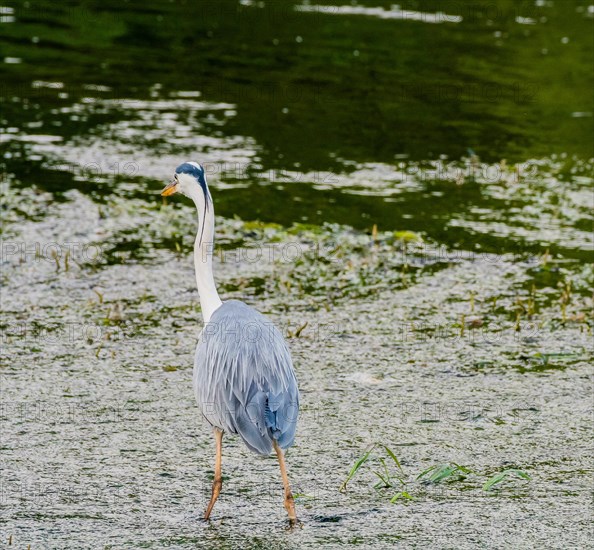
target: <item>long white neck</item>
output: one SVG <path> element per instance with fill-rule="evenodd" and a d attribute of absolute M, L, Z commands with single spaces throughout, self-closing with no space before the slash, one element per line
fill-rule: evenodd
<path fill-rule="evenodd" d="M 205 207 L 202 191 L 197 189 L 195 195 L 191 196 L 197 208 L 198 214 L 198 230 L 194 247 L 194 257 L 195 273 L 200 300 L 204 323 L 208 323 L 215 310 L 219 308 L 222 304 L 215 286 L 212 267 L 212 263 L 214 248 L 214 210 L 211 200 L 208 204 L 208 208 Z"/>

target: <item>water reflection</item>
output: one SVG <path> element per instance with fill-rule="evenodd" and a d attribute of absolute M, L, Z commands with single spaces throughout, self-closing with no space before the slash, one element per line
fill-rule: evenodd
<path fill-rule="evenodd" d="M 152 185 L 157 190 L 181 157 L 203 161 L 218 196 L 219 214 L 291 225 L 294 221 L 337 222 L 368 230 L 372 226 L 419 231 L 449 246 L 506 247 L 515 239 L 570 249 L 572 231 L 559 231 L 559 223 L 574 229 L 575 254 L 581 254 L 585 244 L 583 228 L 591 214 L 569 197 L 584 194 L 591 181 L 591 102 L 588 91 L 592 48 L 587 39 L 593 9 L 582 1 L 521 3 L 493 2 L 489 6 L 429 1 L 387 7 L 368 2 L 347 5 L 221 1 L 196 7 L 173 4 L 156 9 L 106 4 L 107 12 L 58 5 L 48 21 L 40 10 L 44 2 L 0 9 L 8 24 L 18 18 L 20 25 L 5 25 L 7 79 L 3 81 L 3 163 L 13 186 L 28 187 L 32 182 L 57 194 L 76 188 L 100 201 L 114 195 L 141 198 Z M 568 90 L 558 60 L 562 59 L 576 85 Z M 54 32 L 55 22 L 73 32 Z M 229 47 L 227 36 L 234 36 L 236 47 Z M 536 211 L 545 217 L 538 228 Z M 190 18 L 194 26 L 180 24 Z M 554 155 L 566 155 L 562 163 Z"/>
<path fill-rule="evenodd" d="M 398 6 L 394 6 L 390 9 L 359 6 L 356 5 L 346 6 L 313 5 L 307 4 L 295 6 L 295 10 L 299 12 L 313 12 L 328 15 L 360 15 L 374 17 L 381 19 L 389 19 L 411 21 L 416 21 L 433 24 L 437 24 L 446 22 L 451 23 L 460 23 L 464 18 L 457 15 L 450 15 L 442 12 L 432 13 L 422 12 L 411 10 L 403 10 Z"/>

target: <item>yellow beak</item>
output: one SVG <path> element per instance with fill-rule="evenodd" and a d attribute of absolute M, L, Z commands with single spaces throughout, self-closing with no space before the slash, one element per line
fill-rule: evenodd
<path fill-rule="evenodd" d="M 175 194 L 177 191 L 176 187 L 178 182 L 174 181 L 170 183 L 161 191 L 161 196 L 169 196 Z"/>

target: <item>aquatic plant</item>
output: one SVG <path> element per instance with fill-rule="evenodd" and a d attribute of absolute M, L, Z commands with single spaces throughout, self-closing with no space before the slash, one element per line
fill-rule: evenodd
<path fill-rule="evenodd" d="M 521 470 L 515 469 L 507 469 L 502 471 L 495 474 L 487 480 L 483 486 L 483 491 L 488 491 L 496 485 L 502 482 L 507 478 L 511 477 L 515 477 L 523 479 L 530 481 L 531 477 L 525 472 Z"/>
<path fill-rule="evenodd" d="M 473 473 L 470 469 L 455 463 L 448 463 L 446 464 L 440 464 L 429 467 L 418 475 L 416 479 L 419 480 L 423 480 L 428 483 L 438 483 L 447 479 L 449 481 L 460 481 L 466 479 L 467 475 Z"/>
<path fill-rule="evenodd" d="M 356 460 L 339 489 L 340 492 L 346 492 L 347 486 L 364 465 L 372 463 L 380 467 L 371 467 L 371 471 L 379 480 L 372 487 L 383 496 L 388 489 L 399 489 L 397 492 L 389 495 L 390 502 L 395 503 L 400 500 L 411 501 L 420 497 L 414 495 L 415 491 L 414 486 L 417 481 L 425 485 L 434 484 L 458 482 L 466 480 L 470 476 L 479 476 L 476 472 L 468 467 L 454 462 L 443 463 L 432 465 L 415 476 L 411 476 L 404 471 L 399 460 L 393 451 L 386 445 L 379 443 L 375 443 L 360 457 Z M 494 487 L 508 478 L 513 477 L 530 481 L 531 477 L 525 472 L 519 469 L 511 468 L 494 474 L 483 483 L 482 490 L 489 491 Z"/>

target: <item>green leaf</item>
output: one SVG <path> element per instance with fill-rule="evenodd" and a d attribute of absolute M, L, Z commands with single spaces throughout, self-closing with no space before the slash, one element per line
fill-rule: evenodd
<path fill-rule="evenodd" d="M 416 479 L 418 480 L 422 478 L 427 474 L 432 471 L 439 467 L 437 466 L 439 465 L 435 465 L 428 468 L 419 474 Z"/>
<path fill-rule="evenodd" d="M 371 453 L 376 445 L 374 444 L 364 455 L 357 460 L 351 469 L 347 477 L 339 489 L 340 493 L 341 492 L 345 491 L 348 483 L 353 477 L 357 472 L 362 465 L 368 460 Z"/>
<path fill-rule="evenodd" d="M 474 473 L 470 469 L 464 466 L 460 465 L 456 463 L 452 463 L 458 470 L 464 473 L 469 474 Z"/>
<path fill-rule="evenodd" d="M 453 473 L 457 471 L 457 467 L 449 465 L 443 465 L 434 472 L 429 479 L 432 483 L 437 483 L 448 477 Z"/>
<path fill-rule="evenodd" d="M 414 232 L 406 230 L 402 231 L 395 231 L 393 236 L 397 239 L 405 241 L 412 241 L 410 242 L 422 241 L 422 240 L 421 236 Z"/>
<path fill-rule="evenodd" d="M 392 486 L 389 477 L 385 477 L 381 474 L 378 472 L 374 470 L 373 472 L 376 476 L 380 478 L 381 482 L 378 482 L 374 487 L 376 488 L 385 487 L 387 488 Z"/>
<path fill-rule="evenodd" d="M 401 492 L 395 494 L 390 500 L 391 503 L 395 503 L 398 499 L 403 498 L 409 500 L 414 500 L 414 497 L 409 494 L 409 493 L 405 491 L 401 491 Z"/>
<path fill-rule="evenodd" d="M 456 474 L 461 478 L 465 478 L 460 474 L 463 473 L 468 474 L 473 472 L 469 469 L 455 463 L 448 464 L 444 464 L 432 466 L 421 473 L 416 479 L 420 479 L 431 473 L 428 481 L 432 483 L 437 483 L 455 474 Z"/>
<path fill-rule="evenodd" d="M 485 491 L 489 491 L 489 490 L 492 486 L 497 484 L 501 482 L 506 476 L 506 472 L 499 472 L 491 477 L 483 486 L 483 490 Z"/>
<path fill-rule="evenodd" d="M 490 478 L 487 481 L 483 486 L 483 491 L 489 491 L 493 486 L 498 484 L 508 477 L 513 476 L 531 481 L 531 477 L 527 473 L 517 469 L 507 469 L 495 474 Z"/>
<path fill-rule="evenodd" d="M 388 454 L 392 459 L 393 460 L 400 471 L 403 472 L 401 465 L 398 459 L 392 451 L 387 446 L 383 445 L 384 448 Z"/>

